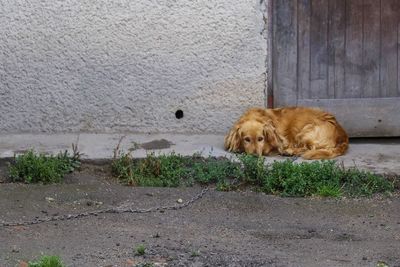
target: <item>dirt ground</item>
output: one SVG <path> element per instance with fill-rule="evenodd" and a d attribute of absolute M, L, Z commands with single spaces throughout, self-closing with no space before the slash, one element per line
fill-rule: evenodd
<path fill-rule="evenodd" d="M 0 227 L 0 267 L 18 266 L 18 261 L 32 259 L 42 254 L 59 254 L 68 266 L 108 266 L 135 266 L 140 263 L 152 263 L 156 266 L 376 266 L 381 261 L 391 266 L 400 266 L 400 198 L 397 193 L 390 197 L 380 197 L 356 199 L 284 198 L 252 192 L 219 192 L 211 189 L 204 197 L 184 209 L 143 214 L 106 214 L 74 220 L 19 227 Z M 68 214 L 101 208 L 114 207 L 124 204 L 137 209 L 176 204 L 178 199 L 186 201 L 201 191 L 200 187 L 186 188 L 137 188 L 120 185 L 111 177 L 109 168 L 101 164 L 84 164 L 82 170 L 68 176 L 62 185 L 30 185 L 5 183 L 5 164 L 3 160 L 0 164 L 0 175 L 3 179 L 0 185 L 0 221 L 16 221 L 57 214 Z M 135 248 L 142 243 L 146 248 L 145 256 L 135 256 Z"/>

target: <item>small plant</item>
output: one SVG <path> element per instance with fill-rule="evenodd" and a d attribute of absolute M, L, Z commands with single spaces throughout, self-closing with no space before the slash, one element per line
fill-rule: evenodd
<path fill-rule="evenodd" d="M 111 166 L 112 168 L 112 174 L 120 180 L 127 183 L 132 184 L 134 179 L 133 174 L 133 162 L 132 158 L 130 154 L 125 154 L 121 153 L 118 157 L 115 156 Z"/>
<path fill-rule="evenodd" d="M 192 251 L 191 256 L 192 257 L 199 257 L 200 256 L 200 252 L 198 251 Z"/>
<path fill-rule="evenodd" d="M 309 163 L 305 162 L 298 164 L 289 160 L 281 162 L 275 162 L 270 166 L 267 177 L 266 175 L 263 182 L 263 191 L 267 193 L 278 193 L 285 196 L 305 196 L 316 195 L 320 192 L 327 196 L 331 196 L 331 192 L 335 192 L 340 189 L 340 169 L 336 166 L 334 161 L 317 161 Z"/>
<path fill-rule="evenodd" d="M 76 151 L 76 147 L 73 146 L 73 155 L 69 155 L 68 151 L 62 152 L 55 156 L 51 155 L 46 155 L 42 153 L 37 153 L 32 150 L 20 155 L 14 156 L 14 162 L 9 165 L 9 173 L 12 181 L 17 182 L 36 183 L 40 182 L 45 183 L 56 183 L 61 181 L 64 175 L 73 171 L 80 166 L 80 153 Z"/>
<path fill-rule="evenodd" d="M 199 158 L 192 166 L 188 166 L 192 179 L 200 184 L 204 184 L 217 183 L 218 186 L 226 185 L 228 180 L 236 178 L 241 178 L 242 174 L 241 168 L 240 164 L 231 161 L 225 158 L 220 159 L 209 157 L 207 158 Z"/>
<path fill-rule="evenodd" d="M 136 247 L 136 254 L 140 256 L 144 255 L 145 253 L 146 248 L 145 247 L 142 243 L 141 245 L 140 245 Z"/>
<path fill-rule="evenodd" d="M 45 256 L 47 255 L 43 256 L 38 260 L 34 261 L 29 261 L 28 263 L 28 267 L 63 267 L 65 266 L 59 256 Z"/>
<path fill-rule="evenodd" d="M 342 185 L 344 191 L 347 195 L 352 196 L 369 196 L 375 193 L 381 192 L 379 193 L 389 192 L 394 190 L 394 181 L 390 182 L 384 177 L 368 172 L 352 168 L 346 170 L 342 167 L 342 172 L 343 174 L 340 181 Z"/>
<path fill-rule="evenodd" d="M 122 154 L 112 162 L 114 175 L 124 182 L 132 185 L 145 186 L 152 186 L 175 187 L 182 185 L 192 185 L 196 183 L 206 185 L 215 183 L 217 190 L 224 191 L 234 190 L 244 186 L 251 186 L 258 191 L 285 196 L 309 196 L 316 195 L 326 197 L 338 197 L 343 195 L 356 196 L 369 196 L 375 193 L 392 191 L 395 184 L 390 182 L 384 177 L 368 172 L 358 170 L 354 168 L 346 169 L 337 165 L 335 161 L 318 161 L 298 163 L 289 160 L 265 164 L 264 157 L 259 157 L 248 155 L 238 155 L 239 162 L 234 162 L 226 158 L 203 158 L 198 156 L 186 157 L 177 154 L 163 155 L 157 157 L 153 154 L 149 154 L 145 159 L 135 160 L 128 154 Z"/>
<path fill-rule="evenodd" d="M 166 187 L 175 187 L 179 186 L 186 175 L 187 170 L 185 166 L 190 157 L 184 157 L 175 154 L 167 155 L 162 155 L 157 157 L 153 154 L 150 154 L 145 158 L 141 160 L 133 160 L 130 154 L 122 154 L 112 162 L 112 171 L 114 175 L 127 184 L 141 186 Z"/>
<path fill-rule="evenodd" d="M 243 154 L 244 155 L 239 155 L 239 159 L 241 162 L 243 166 L 243 180 L 248 183 L 254 185 L 261 185 L 263 182 L 264 177 L 267 175 L 267 167 L 264 163 L 264 157 L 259 157 L 251 155 Z"/>
<path fill-rule="evenodd" d="M 284 196 L 306 196 L 315 195 L 337 197 L 343 194 L 351 196 L 369 196 L 375 193 L 391 191 L 394 189 L 393 184 L 383 177 L 378 175 L 356 169 L 345 169 L 340 167 L 333 161 L 320 161 L 297 163 L 288 160 L 281 162 L 275 162 L 268 167 L 268 172 L 263 181 L 262 190 L 267 193 L 280 194 Z"/>
<path fill-rule="evenodd" d="M 227 159 L 205 158 L 195 156 L 191 157 L 183 156 L 174 153 L 167 155 L 161 155 L 156 157 L 154 154 L 148 154 L 146 158 L 139 160 L 134 160 L 129 153 L 125 154 L 121 153 L 119 157 L 115 158 L 112 163 L 112 171 L 114 176 L 118 178 L 123 182 L 131 185 L 144 186 L 171 187 L 176 187 L 184 184 L 191 185 L 195 182 L 202 184 L 218 183 L 218 186 L 227 185 L 226 180 L 241 176 L 240 164 L 231 161 Z"/>

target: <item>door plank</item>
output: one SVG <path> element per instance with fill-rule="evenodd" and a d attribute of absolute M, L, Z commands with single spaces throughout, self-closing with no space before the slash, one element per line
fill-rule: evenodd
<path fill-rule="evenodd" d="M 351 137 L 385 136 L 400 136 L 400 116 L 397 115 L 400 108 L 400 98 L 396 97 L 392 98 L 372 98 L 350 99 L 305 99 L 299 100 L 299 105 L 321 107 L 335 115 L 337 119 Z"/>
<path fill-rule="evenodd" d="M 379 97 L 379 91 L 380 84 L 379 80 L 380 74 L 380 32 L 381 28 L 380 21 L 380 15 L 381 15 L 379 6 L 376 0 L 364 0 L 363 13 L 363 47 L 362 56 L 363 64 L 362 71 L 363 69 L 362 86 L 363 92 L 362 97 L 369 98 Z"/>
<path fill-rule="evenodd" d="M 328 68 L 328 92 L 329 98 L 343 98 L 344 92 L 344 74 L 345 69 L 344 65 L 345 61 L 345 14 L 346 0 L 329 0 L 328 35 L 328 59 L 329 63 Z"/>
<path fill-rule="evenodd" d="M 311 15 L 310 38 L 310 98 L 328 98 L 328 45 L 327 41 L 328 31 L 328 0 L 311 0 Z"/>
<path fill-rule="evenodd" d="M 363 23 L 362 6 L 362 0 L 352 0 L 346 2 L 346 45 L 345 47 L 346 51 L 345 74 L 345 91 L 344 98 L 354 98 L 361 97 L 362 93 L 361 83 L 362 79 L 362 38 L 363 31 L 362 28 Z"/>
<path fill-rule="evenodd" d="M 310 98 L 310 18 L 311 4 L 311 0 L 299 0 L 298 3 L 298 71 L 298 86 L 298 97 L 303 99 L 306 98 Z"/>
<path fill-rule="evenodd" d="M 274 0 L 272 20 L 272 75 L 276 106 L 301 105 L 321 107 L 335 114 L 351 136 L 400 136 L 400 117 L 398 113 L 400 109 L 400 47 L 400 0 L 326 0 L 322 2 L 315 0 Z M 326 15 L 326 26 L 321 20 Z M 385 84 L 385 88 L 380 89 Z"/>
<path fill-rule="evenodd" d="M 381 0 L 381 21 L 382 25 L 381 40 L 381 97 L 391 97 L 398 96 L 397 84 L 398 78 L 398 73 L 397 66 L 398 62 L 396 57 L 398 48 L 397 49 L 398 19 L 399 13 L 397 10 L 398 4 L 398 0 Z"/>
<path fill-rule="evenodd" d="M 398 17 L 397 26 L 398 24 L 397 28 L 398 32 L 397 37 L 397 63 L 398 61 L 397 67 L 398 71 L 397 78 L 397 96 L 400 96 L 400 3 L 398 3 L 397 10 L 397 19 Z"/>
<path fill-rule="evenodd" d="M 273 19 L 274 23 L 273 32 L 273 86 L 280 89 L 274 91 L 274 103 L 276 106 L 283 105 L 297 105 L 297 0 L 291 0 L 289 1 L 275 1 L 274 6 Z"/>

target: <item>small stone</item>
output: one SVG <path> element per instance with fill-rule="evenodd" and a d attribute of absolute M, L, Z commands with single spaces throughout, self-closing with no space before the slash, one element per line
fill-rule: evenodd
<path fill-rule="evenodd" d="M 120 246 L 120 243 L 116 243 L 116 246 Z"/>
<path fill-rule="evenodd" d="M 53 202 L 56 200 L 54 198 L 50 197 L 45 197 L 45 200 L 49 202 Z"/>
<path fill-rule="evenodd" d="M 159 238 L 160 237 L 159 233 L 155 233 L 157 234 L 153 235 L 153 238 Z"/>
<path fill-rule="evenodd" d="M 19 249 L 15 244 L 12 248 L 12 252 L 14 253 L 18 253 L 19 251 Z"/>
<path fill-rule="evenodd" d="M 180 197 L 177 201 L 177 203 L 181 204 L 182 202 L 183 204 L 183 201 Z"/>
<path fill-rule="evenodd" d="M 377 265 L 375 266 L 380 267 L 389 267 L 387 263 L 386 265 L 386 263 L 382 261 L 378 261 Z"/>
<path fill-rule="evenodd" d="M 363 261 L 367 260 L 367 257 L 363 256 L 365 257 L 362 257 L 362 260 L 365 260 Z"/>
<path fill-rule="evenodd" d="M 18 266 L 21 267 L 29 267 L 29 264 L 28 263 L 24 261 L 20 261 Z"/>
<path fill-rule="evenodd" d="M 133 266 L 137 263 L 131 259 L 127 259 L 126 262 L 127 265 L 129 266 Z"/>

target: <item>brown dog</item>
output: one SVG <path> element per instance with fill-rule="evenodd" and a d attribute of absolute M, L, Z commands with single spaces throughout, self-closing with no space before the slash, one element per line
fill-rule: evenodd
<path fill-rule="evenodd" d="M 326 112 L 316 108 L 296 107 L 289 107 L 287 108 L 266 109 L 258 108 L 250 109 L 238 120 L 225 138 L 225 149 L 234 152 L 245 152 L 249 154 L 266 155 L 273 151 L 278 151 L 281 155 L 300 156 L 306 159 L 327 159 L 336 157 L 345 153 L 348 147 L 348 137 L 345 131 L 336 120 L 334 116 Z"/>

